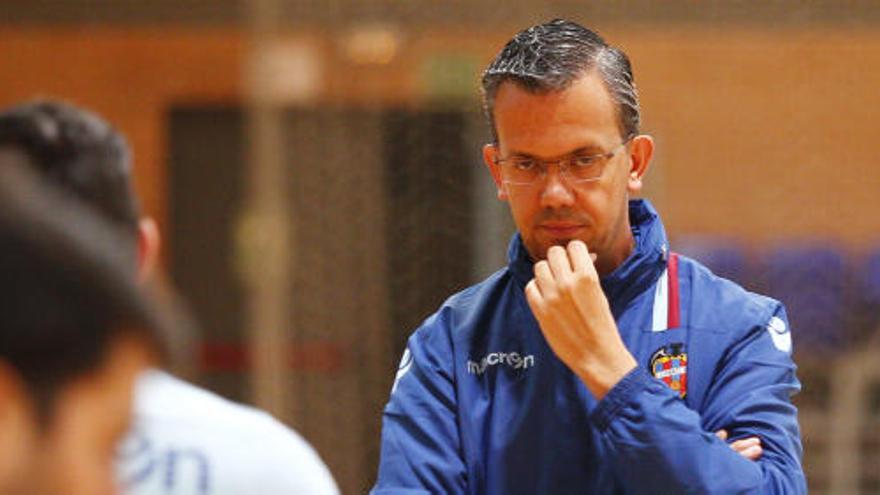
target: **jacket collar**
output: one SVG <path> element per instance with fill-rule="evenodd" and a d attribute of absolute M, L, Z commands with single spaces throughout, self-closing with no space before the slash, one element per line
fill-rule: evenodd
<path fill-rule="evenodd" d="M 629 201 L 629 210 L 630 222 L 635 241 L 633 252 L 616 270 L 601 279 L 601 285 L 616 317 L 634 297 L 653 286 L 664 270 L 666 262 L 668 245 L 665 230 L 657 212 L 650 202 L 643 199 Z M 508 251 L 509 269 L 522 287 L 533 278 L 533 264 L 518 232 L 511 240 Z"/>

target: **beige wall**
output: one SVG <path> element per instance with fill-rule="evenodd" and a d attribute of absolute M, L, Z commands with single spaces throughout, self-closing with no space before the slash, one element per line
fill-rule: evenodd
<path fill-rule="evenodd" d="M 695 29 L 627 36 L 623 45 L 631 52 L 643 98 L 645 130 L 655 135 L 659 144 L 655 175 L 663 183 L 658 192 L 670 231 L 723 233 L 758 242 L 787 238 L 816 236 L 838 238 L 855 247 L 880 240 L 880 161 L 874 148 L 880 129 L 876 120 L 880 103 L 880 33 L 832 31 L 774 32 Z"/>
<path fill-rule="evenodd" d="M 826 29 L 772 31 L 729 27 L 712 29 L 682 26 L 613 26 L 602 31 L 631 54 L 642 96 L 645 131 L 654 134 L 658 143 L 656 167 L 650 178 L 649 194 L 661 205 L 671 232 L 726 233 L 759 243 L 794 236 L 828 236 L 858 247 L 880 238 L 880 178 L 874 146 L 879 127 L 875 122 L 880 103 L 880 32 L 864 30 Z M 213 101 L 232 102 L 240 99 L 239 73 L 246 45 L 241 34 L 233 30 L 187 30 L 171 28 L 100 28 L 30 29 L 0 27 L 0 106 L 37 95 L 58 95 L 95 108 L 115 122 L 129 135 L 136 151 L 138 185 L 148 211 L 164 219 L 167 213 L 165 186 L 165 111 L 175 102 Z M 507 35 L 476 35 L 471 30 L 427 35 L 406 34 L 402 52 L 386 66 L 356 66 L 347 62 L 340 49 L 318 33 L 311 33 L 326 68 L 321 97 L 363 104 L 413 104 L 421 98 L 419 67 L 424 55 L 464 52 L 481 64 L 487 62 Z"/>
<path fill-rule="evenodd" d="M 164 223 L 167 213 L 166 175 L 165 164 L 167 153 L 165 112 L 174 101 L 236 101 L 240 90 L 238 74 L 243 45 L 237 33 L 217 30 L 136 29 L 75 27 L 55 28 L 30 28 L 0 27 L 0 107 L 41 96 L 61 97 L 95 110 L 117 125 L 127 136 L 135 152 L 135 171 L 137 187 L 147 211 Z"/>

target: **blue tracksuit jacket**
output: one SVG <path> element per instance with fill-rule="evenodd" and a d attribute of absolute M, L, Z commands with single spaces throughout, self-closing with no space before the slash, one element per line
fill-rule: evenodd
<path fill-rule="evenodd" d="M 509 265 L 484 281 L 453 296 L 410 337 L 384 416 L 380 468 L 373 494 L 806 494 L 796 410 L 789 398 L 800 389 L 791 355 L 791 336 L 781 303 L 749 292 L 713 274 L 699 263 L 669 252 L 663 226 L 653 207 L 644 200 L 630 202 L 630 217 L 636 241 L 634 252 L 616 271 L 601 280 L 624 342 L 640 364 L 598 402 L 549 348 L 524 298 L 524 287 L 532 277 L 532 264 L 518 235 L 509 248 Z M 725 428 L 732 438 L 759 436 L 765 452 L 758 462 L 743 458 L 712 433 Z"/>

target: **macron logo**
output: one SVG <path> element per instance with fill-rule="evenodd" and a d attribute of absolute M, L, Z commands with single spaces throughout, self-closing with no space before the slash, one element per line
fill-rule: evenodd
<path fill-rule="evenodd" d="M 515 369 L 527 369 L 533 367 L 535 362 L 533 355 L 529 355 L 523 356 L 516 352 L 493 352 L 480 359 L 479 362 L 471 360 L 467 360 L 467 373 L 481 376 L 489 366 L 505 365 Z"/>

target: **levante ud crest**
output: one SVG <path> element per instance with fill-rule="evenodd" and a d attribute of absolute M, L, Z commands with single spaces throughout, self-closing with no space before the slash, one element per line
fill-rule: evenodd
<path fill-rule="evenodd" d="M 688 358 L 683 343 L 672 343 L 661 348 L 654 352 L 650 360 L 649 369 L 652 375 L 656 378 L 661 380 L 665 383 L 673 390 L 677 392 L 681 398 L 685 398 L 687 391 L 687 362 Z"/>

